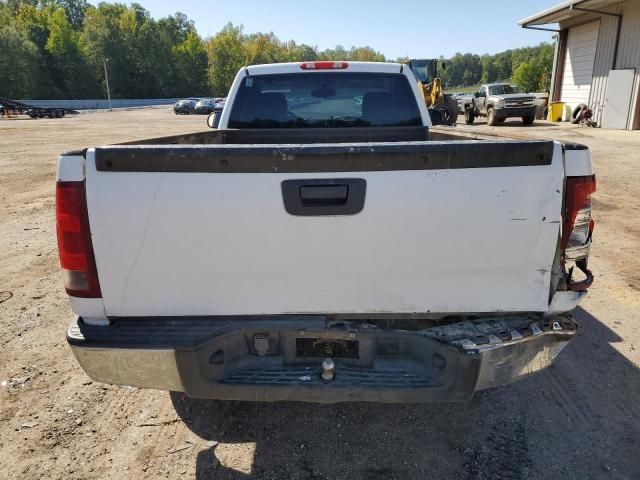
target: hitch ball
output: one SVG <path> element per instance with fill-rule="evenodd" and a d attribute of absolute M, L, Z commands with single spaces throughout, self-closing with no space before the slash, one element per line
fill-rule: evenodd
<path fill-rule="evenodd" d="M 335 365 L 332 359 L 329 358 L 322 361 L 322 371 L 321 376 L 322 380 L 327 381 L 331 381 L 334 379 L 335 369 Z"/>

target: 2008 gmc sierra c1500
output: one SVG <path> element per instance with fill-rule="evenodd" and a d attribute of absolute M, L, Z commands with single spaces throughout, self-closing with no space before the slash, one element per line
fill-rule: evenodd
<path fill-rule="evenodd" d="M 77 359 L 89 376 L 97 381 L 185 392 L 192 397 L 245 400 L 364 401 L 405 402 L 469 400 L 475 391 L 505 384 L 548 366 L 577 330 L 570 313 L 594 279 L 587 267 L 592 228 L 590 195 L 595 189 L 590 153 L 584 146 L 547 141 L 472 137 L 453 128 L 433 128 L 411 71 L 398 63 L 306 62 L 245 67 L 237 74 L 216 130 L 63 153 L 58 162 L 56 208 L 60 261 L 75 317 L 66 336 Z"/>

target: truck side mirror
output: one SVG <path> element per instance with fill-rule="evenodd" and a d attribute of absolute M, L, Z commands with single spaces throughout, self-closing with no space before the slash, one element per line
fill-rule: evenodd
<path fill-rule="evenodd" d="M 475 98 L 479 98 L 480 94 L 479 92 L 474 92 L 474 96 Z"/>

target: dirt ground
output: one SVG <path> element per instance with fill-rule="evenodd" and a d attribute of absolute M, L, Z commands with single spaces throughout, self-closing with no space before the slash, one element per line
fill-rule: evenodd
<path fill-rule="evenodd" d="M 576 315 L 581 330 L 553 367 L 514 385 L 483 392 L 467 404 L 402 405 L 355 404 L 319 405 L 296 403 L 270 404 L 194 401 L 164 392 L 93 383 L 80 369 L 65 342 L 65 331 L 71 316 L 58 267 L 54 225 L 54 180 L 57 155 L 65 150 L 154 136 L 205 129 L 205 116 L 177 117 L 167 108 L 86 114 L 58 120 L 0 120 L 0 420 L 0 478 L 92 479 L 148 478 L 285 479 L 406 479 L 429 478 L 494 479 L 499 478 L 640 479 L 640 203 L 640 132 L 621 132 L 553 125 L 542 122 L 528 129 L 513 121 L 494 129 L 586 143 L 592 150 L 599 183 L 595 203 L 596 233 L 590 262 L 597 281 Z M 480 121 L 473 128 L 483 131 L 489 128 Z"/>

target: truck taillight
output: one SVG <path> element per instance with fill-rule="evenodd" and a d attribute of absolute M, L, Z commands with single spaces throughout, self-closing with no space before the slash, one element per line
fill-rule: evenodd
<path fill-rule="evenodd" d="M 591 194 L 595 192 L 596 188 L 595 175 L 583 177 L 568 177 L 566 183 L 565 206 L 565 210 L 562 239 L 561 245 L 563 250 L 584 245 L 590 240 L 590 233 L 593 228 L 593 223 L 591 217 Z"/>
<path fill-rule="evenodd" d="M 587 261 L 591 244 L 591 239 L 594 226 L 594 222 L 591 216 L 591 194 L 596 191 L 596 184 L 595 175 L 580 177 L 569 177 L 566 182 L 565 199 L 565 206 L 561 244 L 565 261 L 575 261 L 576 266 L 586 275 L 586 280 L 579 282 L 571 282 L 572 267 L 569 271 L 568 288 L 572 290 L 585 290 L 592 284 L 593 276 L 587 267 Z"/>
<path fill-rule="evenodd" d="M 339 69 L 344 69 L 348 68 L 348 62 L 344 61 L 317 61 L 315 62 L 304 62 L 300 64 L 300 68 L 304 70 L 316 70 Z"/>
<path fill-rule="evenodd" d="M 56 187 L 56 226 L 60 261 L 67 293 L 72 296 L 88 298 L 100 298 L 101 294 L 92 246 L 87 209 L 85 186 L 85 181 L 58 181 Z"/>

